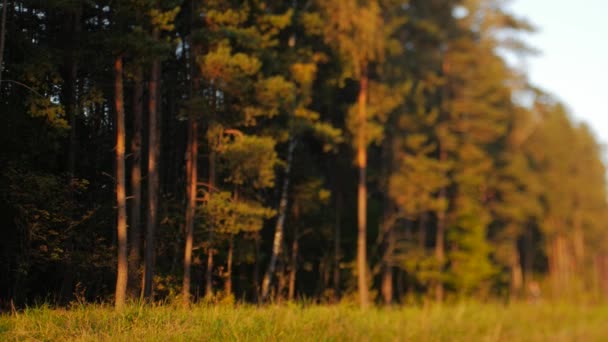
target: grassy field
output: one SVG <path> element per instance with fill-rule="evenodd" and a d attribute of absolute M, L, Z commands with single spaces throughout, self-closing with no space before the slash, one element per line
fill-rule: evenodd
<path fill-rule="evenodd" d="M 107 306 L 77 306 L 68 310 L 44 307 L 29 309 L 17 314 L 0 316 L 0 341 L 97 341 L 101 340 L 138 341 L 205 341 L 209 340 L 298 341 L 608 341 L 608 306 L 575 306 L 563 304 L 515 304 L 509 305 L 468 303 L 445 306 L 403 307 L 388 309 L 373 309 L 364 312 L 355 307 L 343 305 L 333 306 L 315 306 L 291 305 L 259 307 L 251 306 L 196 306 L 186 309 L 169 305 L 154 307 L 132 305 L 119 314 Z"/>

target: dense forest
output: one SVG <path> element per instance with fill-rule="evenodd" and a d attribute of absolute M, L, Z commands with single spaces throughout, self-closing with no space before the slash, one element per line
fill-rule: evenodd
<path fill-rule="evenodd" d="M 3 227 L 0 243 L 0 307 L 21 306 L 44 301 L 60 305 L 76 301 L 124 303 L 129 300 L 235 302 L 275 302 L 297 300 L 331 303 L 343 300 L 368 305 L 463 299 L 600 298 L 608 296 L 608 213 L 602 149 L 587 126 L 573 121 L 560 100 L 529 83 L 524 72 L 506 61 L 510 55 L 521 59 L 535 52 L 522 36 L 535 30 L 531 23 L 510 13 L 500 0 L 2 0 L 0 59 L 0 221 Z"/>

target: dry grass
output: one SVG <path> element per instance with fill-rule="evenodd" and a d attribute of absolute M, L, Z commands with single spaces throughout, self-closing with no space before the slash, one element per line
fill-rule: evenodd
<path fill-rule="evenodd" d="M 29 309 L 15 315 L 0 316 L 0 341 L 98 341 L 102 340 L 135 341 L 205 341 L 209 340 L 300 341 L 608 341 L 608 306 L 576 306 L 564 304 L 548 304 L 536 305 L 523 303 L 510 305 L 467 303 L 447 306 L 407 307 L 362 311 L 355 307 L 345 305 L 331 306 L 314 306 L 292 305 L 259 307 L 251 306 L 194 306 L 189 309 L 169 305 L 152 307 L 148 306 L 132 305 L 119 314 L 109 306 L 92 305 L 78 306 L 68 310 L 50 308 L 46 306 Z"/>

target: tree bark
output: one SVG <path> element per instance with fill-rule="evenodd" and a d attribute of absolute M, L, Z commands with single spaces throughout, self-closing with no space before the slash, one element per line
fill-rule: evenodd
<path fill-rule="evenodd" d="M 280 198 L 278 218 L 275 229 L 271 259 L 263 280 L 262 286 L 261 297 L 262 301 L 266 300 L 269 293 L 271 283 L 275 273 L 276 269 L 277 260 L 280 254 L 283 241 L 284 224 L 288 205 L 288 191 L 291 169 L 293 161 L 293 154 L 296 144 L 295 138 L 291 138 L 289 142 L 287 160 L 287 164 L 282 186 L 281 199 Z"/>
<path fill-rule="evenodd" d="M 205 274 L 206 280 L 205 297 L 209 298 L 213 297 L 213 283 L 212 285 L 213 277 L 213 267 L 214 263 L 213 252 L 211 248 L 209 248 L 207 252 L 207 263 L 206 276 Z"/>
<path fill-rule="evenodd" d="M 143 93 L 143 87 L 142 83 L 143 73 L 142 69 L 138 66 L 135 72 L 135 82 L 133 90 L 133 137 L 131 143 L 132 162 L 131 177 L 131 186 L 132 196 L 130 233 L 129 272 L 129 287 L 133 297 L 137 296 L 139 286 L 138 281 L 141 258 L 141 202 L 142 198 L 141 191 L 141 156 L 142 134 Z"/>
<path fill-rule="evenodd" d="M 143 287 L 143 297 L 148 300 L 152 300 L 153 290 L 154 260 L 154 255 L 155 235 L 157 222 L 158 188 L 159 183 L 158 168 L 158 160 L 160 145 L 159 141 L 158 122 L 158 105 L 157 98 L 160 74 L 160 63 L 158 59 L 154 59 L 151 71 L 151 78 L 149 84 L 149 135 L 148 158 L 148 205 L 147 216 L 146 239 Z M 154 33 L 154 39 L 159 38 L 157 29 Z"/>
<path fill-rule="evenodd" d="M 295 288 L 297 272 L 297 262 L 299 250 L 299 232 L 298 227 L 299 226 L 295 225 L 294 230 L 294 235 L 292 245 L 292 253 L 290 263 L 291 263 L 290 268 L 288 290 L 288 300 L 292 302 L 295 298 Z"/>
<path fill-rule="evenodd" d="M 232 294 L 232 269 L 233 263 L 234 241 L 234 236 L 232 235 L 231 234 L 229 242 L 229 246 L 227 258 L 227 266 L 225 274 L 225 281 L 224 285 L 225 295 L 227 296 Z"/>
<path fill-rule="evenodd" d="M 522 293 L 523 285 L 523 273 L 521 265 L 521 261 L 517 244 L 517 240 L 515 238 L 512 243 L 511 249 L 511 295 L 517 298 L 521 297 Z"/>
<path fill-rule="evenodd" d="M 187 192 L 188 198 L 186 212 L 186 239 L 184 257 L 184 273 L 182 293 L 184 303 L 188 304 L 190 300 L 191 268 L 192 255 L 193 237 L 194 224 L 196 213 L 196 206 L 197 184 L 198 179 L 197 175 L 198 171 L 197 165 L 198 159 L 198 129 L 196 119 L 191 117 L 189 124 L 188 138 L 189 141 L 187 166 L 189 170 L 188 174 L 189 182 Z"/>
<path fill-rule="evenodd" d="M 385 304 L 388 305 L 392 304 L 394 294 L 393 287 L 393 267 L 391 258 L 393 254 L 395 243 L 394 230 L 391 226 L 387 232 L 387 236 L 385 257 L 382 276 L 382 284 L 381 288 L 384 301 Z"/>
<path fill-rule="evenodd" d="M 213 287 L 212 280 L 214 260 L 213 239 L 214 233 L 212 228 L 209 233 L 209 238 L 207 252 L 206 284 L 205 295 L 206 297 L 211 298 L 213 295 Z M 216 176 L 216 162 L 215 164 L 216 157 L 215 144 L 210 140 L 209 165 L 209 198 L 213 197 L 213 192 L 215 188 Z"/>
<path fill-rule="evenodd" d="M 115 308 L 120 309 L 124 306 L 126 297 L 128 273 L 127 246 L 127 226 L 126 207 L 125 184 L 125 124 L 123 96 L 123 67 L 122 56 L 118 56 L 115 61 L 115 98 L 116 122 L 116 190 L 118 213 L 117 231 L 118 243 L 118 255 L 117 276 L 115 298 Z"/>
<path fill-rule="evenodd" d="M 363 73 L 360 80 L 360 87 L 358 97 L 358 117 L 357 142 L 357 164 L 359 172 L 358 195 L 358 220 L 357 257 L 358 289 L 361 308 L 366 308 L 370 305 L 368 284 L 367 271 L 366 237 L 367 233 L 367 192 L 366 179 L 367 157 L 366 126 L 367 117 L 366 112 L 367 103 L 368 81 L 367 74 Z"/>

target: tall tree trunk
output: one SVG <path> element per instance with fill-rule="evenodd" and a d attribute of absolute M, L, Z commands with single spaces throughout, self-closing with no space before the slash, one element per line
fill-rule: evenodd
<path fill-rule="evenodd" d="M 123 68 L 122 55 L 115 59 L 115 98 L 116 122 L 116 190 L 118 213 L 117 231 L 118 243 L 118 257 L 117 276 L 115 298 L 115 308 L 120 309 L 124 306 L 126 297 L 128 273 L 127 246 L 127 226 L 126 207 L 125 184 L 125 120 L 123 98 Z"/>
<path fill-rule="evenodd" d="M 437 229 L 436 234 L 435 257 L 440 268 L 439 273 L 442 276 L 445 260 L 445 239 L 446 217 L 446 209 L 440 209 L 437 213 Z M 443 300 L 444 296 L 443 279 L 437 279 L 435 286 L 435 299 L 439 302 Z M 441 162 L 445 162 L 447 158 L 447 153 L 440 142 L 440 155 L 439 157 Z M 447 191 L 445 186 L 439 190 L 439 199 L 446 201 L 447 197 Z"/>
<path fill-rule="evenodd" d="M 277 273 L 277 283 L 276 290 L 274 294 L 274 302 L 278 304 L 282 303 L 284 298 L 284 291 L 287 286 L 288 281 L 287 268 L 286 262 L 285 258 L 282 258 L 278 261 L 276 275 Z M 282 247 L 286 250 L 288 248 L 285 246 Z"/>
<path fill-rule="evenodd" d="M 512 243 L 511 250 L 511 295 L 517 298 L 521 297 L 522 293 L 523 285 L 523 273 L 521 265 L 521 261 L 517 244 L 517 239 L 514 239 Z"/>
<path fill-rule="evenodd" d="M 189 169 L 188 176 L 188 185 L 187 194 L 188 198 L 186 212 L 186 239 L 184 255 L 184 272 L 182 293 L 183 299 L 186 304 L 190 302 L 191 269 L 193 238 L 194 223 L 196 214 L 196 198 L 197 194 L 198 170 L 197 166 L 198 160 L 198 129 L 196 119 L 191 117 L 189 122 L 188 139 L 189 141 L 187 167 Z"/>
<path fill-rule="evenodd" d="M 129 271 L 129 286 L 132 297 L 136 297 L 139 289 L 138 279 L 141 260 L 141 202 L 142 198 L 141 191 L 141 156 L 142 134 L 143 96 L 143 86 L 142 82 L 143 76 L 143 72 L 142 68 L 138 66 L 135 72 L 135 82 L 133 90 L 133 137 L 131 143 L 132 162 L 131 177 L 131 185 L 132 195 L 130 234 Z"/>
<path fill-rule="evenodd" d="M 283 181 L 278 217 L 275 230 L 272 253 L 269 265 L 263 279 L 261 295 L 261 300 L 266 300 L 269 293 L 271 283 L 275 273 L 277 261 L 280 254 L 283 241 L 284 224 L 288 205 L 288 191 L 291 169 L 293 161 L 293 155 L 296 145 L 296 140 L 292 137 L 289 142 L 287 160 L 287 164 Z"/>
<path fill-rule="evenodd" d="M 234 242 L 234 236 L 232 235 L 231 234 L 229 242 L 229 246 L 227 258 L 227 266 L 225 274 L 225 281 L 224 285 L 225 295 L 227 296 L 232 294 L 232 268 L 233 264 Z"/>
<path fill-rule="evenodd" d="M 392 304 L 394 294 L 393 287 L 393 271 L 392 258 L 394 250 L 395 244 L 394 228 L 393 230 L 392 227 L 387 230 L 385 257 L 382 276 L 382 283 L 381 288 L 384 301 L 386 305 Z"/>
<path fill-rule="evenodd" d="M 158 188 L 159 184 L 158 167 L 158 159 L 160 146 L 159 142 L 158 121 L 158 101 L 157 96 L 160 79 L 160 61 L 156 58 L 153 62 L 151 72 L 151 78 L 149 84 L 149 135 L 148 158 L 148 204 L 147 217 L 146 238 L 143 285 L 143 297 L 148 300 L 152 300 L 153 290 L 154 258 L 155 233 L 157 222 Z M 155 41 L 158 37 L 157 29 L 154 33 Z"/>
<path fill-rule="evenodd" d="M 205 293 L 205 297 L 208 298 L 212 298 L 214 294 L 213 291 L 213 278 L 214 256 L 213 251 L 211 247 L 210 245 L 207 251 L 207 265 L 205 277 L 206 282 Z"/>
<path fill-rule="evenodd" d="M 396 209 L 388 194 L 389 192 L 389 180 L 392 170 L 392 160 L 393 156 L 392 149 L 393 140 L 389 128 L 382 144 L 381 159 L 382 159 L 381 174 L 380 176 L 381 180 L 380 187 L 383 193 L 383 209 L 382 226 L 379 232 L 379 237 L 378 241 L 382 248 L 383 253 L 381 263 L 381 292 L 385 305 L 392 304 L 394 295 L 393 282 L 394 269 L 393 264 L 395 244 L 395 232 L 394 227 L 395 217 L 394 213 Z"/>
<path fill-rule="evenodd" d="M 290 268 L 288 290 L 288 300 L 293 301 L 295 297 L 295 288 L 297 272 L 297 262 L 299 250 L 299 232 L 297 223 L 294 227 L 294 235 L 292 245 L 292 250 L 290 264 L 291 262 Z"/>
<path fill-rule="evenodd" d="M 212 228 L 209 233 L 209 238 L 207 252 L 207 258 L 206 281 L 205 296 L 210 299 L 213 295 L 213 282 L 212 284 L 213 276 L 212 278 L 213 273 L 214 257 L 213 243 L 214 233 Z M 215 188 L 216 176 L 216 155 L 215 146 L 214 142 L 210 140 L 209 165 L 209 195 L 210 199 L 213 195 L 213 192 Z"/>
<path fill-rule="evenodd" d="M 7 4 L 7 0 L 3 0 L 2 15 L 1 22 L 0 27 L 1 25 L 0 32 L 0 94 L 1 96 L 2 76 L 2 75 L 4 68 L 3 64 L 4 60 L 4 51 L 6 32 L 6 24 Z"/>
<path fill-rule="evenodd" d="M 358 98 L 358 116 L 357 141 L 357 164 L 359 172 L 358 195 L 358 226 L 357 249 L 357 262 L 358 288 L 360 304 L 362 308 L 366 308 L 370 305 L 368 284 L 367 271 L 366 239 L 367 231 L 367 194 L 366 177 L 367 159 L 366 124 L 367 119 L 366 115 L 368 84 L 367 74 L 364 72 L 360 80 L 360 86 Z"/>

